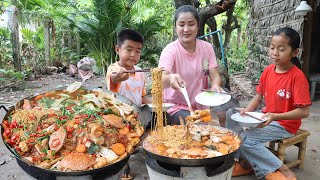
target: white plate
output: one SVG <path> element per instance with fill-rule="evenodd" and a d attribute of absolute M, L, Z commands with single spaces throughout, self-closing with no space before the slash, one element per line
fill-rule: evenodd
<path fill-rule="evenodd" d="M 175 104 L 169 103 L 163 103 L 163 111 L 167 111 L 168 109 L 174 105 Z M 153 108 L 153 105 L 152 104 L 148 104 L 149 107 L 152 108 Z"/>
<path fill-rule="evenodd" d="M 253 118 L 248 116 L 243 115 L 243 116 L 238 113 L 238 112 L 234 114 L 231 117 L 232 120 L 239 122 L 242 126 L 247 127 L 256 127 L 260 124 L 262 123 L 262 122 Z M 260 119 L 262 119 L 262 117 L 264 115 L 263 113 L 255 112 L 245 112 L 251 115 Z M 268 119 L 266 118 L 263 119 L 264 120 L 263 122 L 265 121 Z"/>
<path fill-rule="evenodd" d="M 200 104 L 207 106 L 218 106 L 226 103 L 231 99 L 231 95 L 224 94 L 211 92 L 201 92 L 195 97 L 195 101 Z"/>

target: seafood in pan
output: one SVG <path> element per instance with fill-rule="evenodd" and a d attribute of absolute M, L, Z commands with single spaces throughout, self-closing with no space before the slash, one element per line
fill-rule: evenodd
<path fill-rule="evenodd" d="M 183 159 L 198 159 L 209 158 L 226 155 L 235 151 L 240 147 L 241 141 L 238 135 L 236 135 L 231 131 L 227 129 L 209 125 L 200 125 L 192 124 L 188 126 L 180 125 L 166 126 L 161 130 L 152 132 L 144 141 L 143 145 L 146 150 L 155 154 L 168 157 Z"/>
<path fill-rule="evenodd" d="M 143 127 L 138 119 L 138 114 L 133 107 L 118 100 L 111 93 L 100 91 L 91 91 L 80 89 L 71 92 L 63 90 L 55 91 L 40 95 L 33 98 L 24 100 L 23 106 L 14 110 L 2 123 L 3 129 L 3 138 L 5 143 L 9 146 L 24 160 L 40 168 L 61 171 L 84 171 L 103 167 L 115 163 L 128 156 L 138 144 L 144 131 Z"/>

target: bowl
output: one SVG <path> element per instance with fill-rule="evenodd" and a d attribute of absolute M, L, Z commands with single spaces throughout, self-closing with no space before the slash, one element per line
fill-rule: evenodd
<path fill-rule="evenodd" d="M 244 115 L 242 115 L 238 112 L 231 116 L 231 119 L 238 122 L 241 126 L 246 127 L 256 127 L 267 120 L 267 118 L 262 119 L 263 113 L 255 112 L 246 112 L 246 113 L 263 120 L 264 121 L 260 121 L 251 117 Z"/>

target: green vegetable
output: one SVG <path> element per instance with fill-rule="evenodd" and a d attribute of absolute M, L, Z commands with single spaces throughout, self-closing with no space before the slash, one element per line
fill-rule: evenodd
<path fill-rule="evenodd" d="M 30 138 L 30 133 L 26 131 L 24 133 L 26 137 Z"/>
<path fill-rule="evenodd" d="M 37 138 L 37 141 L 41 141 L 40 142 L 44 139 L 49 138 L 49 136 L 43 136 L 39 138 Z"/>
<path fill-rule="evenodd" d="M 111 114 L 115 114 L 112 110 L 111 108 L 106 108 L 108 109 L 104 109 L 102 113 L 105 115 Z"/>
<path fill-rule="evenodd" d="M 212 145 L 206 145 L 204 146 L 215 151 L 217 151 L 217 150 L 216 146 Z"/>
<path fill-rule="evenodd" d="M 91 154 L 95 154 L 99 151 L 100 147 L 100 146 L 94 143 L 92 143 L 88 149 L 88 153 Z"/>
<path fill-rule="evenodd" d="M 45 97 L 41 99 L 38 101 L 38 102 L 44 105 L 46 108 L 50 108 L 54 102 L 55 101 L 50 99 L 50 98 Z"/>
<path fill-rule="evenodd" d="M 48 149 L 47 148 L 43 149 L 40 151 L 46 154 L 47 154 Z"/>

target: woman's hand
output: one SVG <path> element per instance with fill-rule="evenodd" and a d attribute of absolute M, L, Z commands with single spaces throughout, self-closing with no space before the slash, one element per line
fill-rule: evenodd
<path fill-rule="evenodd" d="M 176 90 L 178 90 L 183 87 L 185 87 L 185 82 L 181 77 L 179 74 L 170 74 L 169 77 L 170 75 L 169 81 L 170 79 L 170 87 Z"/>
<path fill-rule="evenodd" d="M 264 114 L 261 118 L 261 119 L 268 118 L 265 122 L 261 123 L 258 127 L 257 125 L 257 128 L 262 128 L 268 125 L 273 121 L 276 120 L 276 114 L 274 113 L 268 113 Z"/>

